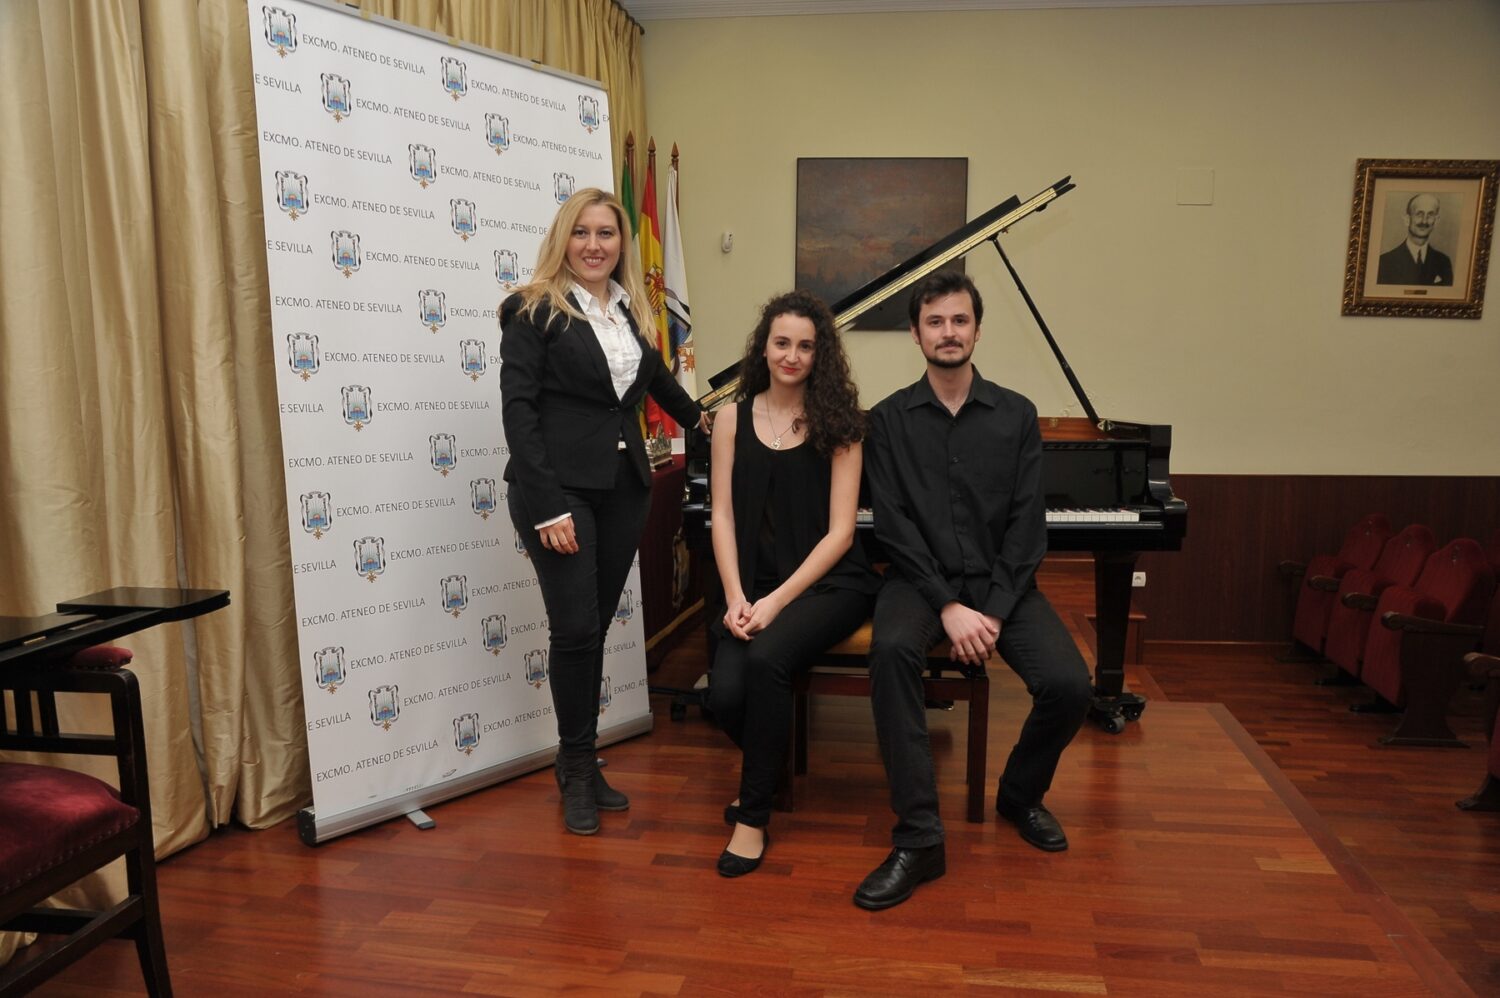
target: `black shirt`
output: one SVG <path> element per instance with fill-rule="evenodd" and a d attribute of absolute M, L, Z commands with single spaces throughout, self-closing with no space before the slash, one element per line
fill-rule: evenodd
<path fill-rule="evenodd" d="M 831 459 L 817 453 L 808 441 L 787 449 L 774 449 L 761 442 L 754 430 L 752 400 L 738 402 L 733 473 L 731 487 L 741 585 L 748 600 L 759 600 L 791 576 L 829 531 Z M 848 552 L 806 592 L 849 589 L 873 595 L 880 583 L 857 537 Z"/>
<path fill-rule="evenodd" d="M 1003 621 L 1023 594 L 1034 587 L 1034 573 L 1048 547 L 1041 479 L 1042 445 L 1036 410 L 1026 397 L 983 379 L 975 369 L 969 395 L 956 417 L 937 399 L 926 377 L 880 401 L 870 413 L 870 431 L 865 448 L 865 466 L 873 502 L 875 532 L 892 559 L 892 570 L 909 580 L 936 610 L 955 600 Z"/>

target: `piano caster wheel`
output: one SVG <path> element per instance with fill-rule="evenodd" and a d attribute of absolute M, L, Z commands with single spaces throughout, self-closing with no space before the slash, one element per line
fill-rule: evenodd
<path fill-rule="evenodd" d="M 1102 717 L 1099 722 L 1102 729 L 1111 734 L 1119 734 L 1124 731 L 1126 724 L 1126 717 L 1119 715 Z"/>
<path fill-rule="evenodd" d="M 1144 703 L 1139 705 L 1122 707 L 1122 713 L 1125 721 L 1134 722 L 1139 720 L 1145 707 Z"/>
<path fill-rule="evenodd" d="M 669 710 L 669 714 L 672 721 L 681 721 L 685 720 L 687 711 L 686 704 L 674 700 L 671 704 Z"/>

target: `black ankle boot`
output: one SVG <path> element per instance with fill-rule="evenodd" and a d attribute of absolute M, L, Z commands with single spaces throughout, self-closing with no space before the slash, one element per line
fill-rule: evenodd
<path fill-rule="evenodd" d="M 558 757 L 557 768 L 565 826 L 569 832 L 581 835 L 591 835 L 598 832 L 599 822 L 594 790 L 595 763 L 593 752 L 575 759 Z"/>
<path fill-rule="evenodd" d="M 595 804 L 598 809 L 608 811 L 624 811 L 629 809 L 630 804 L 628 796 L 612 787 L 606 782 L 602 772 L 596 764 L 593 775 L 593 787 Z"/>
<path fill-rule="evenodd" d="M 630 805 L 628 796 L 608 785 L 596 760 L 591 779 L 596 807 L 601 810 L 610 811 L 621 811 L 628 810 Z M 555 766 L 555 775 L 559 791 L 563 789 L 565 778 L 562 766 Z"/>

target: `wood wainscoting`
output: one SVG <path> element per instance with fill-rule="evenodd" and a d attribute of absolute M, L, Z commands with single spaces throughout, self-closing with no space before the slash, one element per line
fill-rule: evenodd
<path fill-rule="evenodd" d="M 1278 573 L 1277 564 L 1285 559 L 1305 561 L 1317 553 L 1336 551 L 1346 529 L 1368 512 L 1385 512 L 1396 530 L 1416 521 L 1431 527 L 1441 544 L 1463 535 L 1482 541 L 1500 526 L 1500 477 L 1225 475 L 1173 475 L 1173 490 L 1190 505 L 1187 535 L 1181 552 L 1143 554 L 1137 567 L 1149 574 L 1146 588 L 1135 592 L 1134 606 L 1150 618 L 1148 641 L 1231 642 L 1288 642 L 1295 589 Z"/>

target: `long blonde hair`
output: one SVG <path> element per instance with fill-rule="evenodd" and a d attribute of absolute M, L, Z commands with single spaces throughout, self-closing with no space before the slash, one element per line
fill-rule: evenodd
<path fill-rule="evenodd" d="M 584 188 L 577 191 L 562 204 L 541 245 L 531 282 L 517 290 L 523 301 L 521 313 L 534 322 L 538 306 L 546 302 L 555 316 L 564 315 L 579 319 L 585 318 L 568 296 L 577 277 L 567 262 L 567 250 L 573 229 L 583 211 L 596 205 L 604 205 L 615 213 L 622 245 L 619 259 L 611 276 L 629 295 L 631 313 L 642 337 L 649 344 L 655 340 L 655 321 L 643 279 L 638 250 L 624 207 L 615 196 L 598 188 Z"/>

